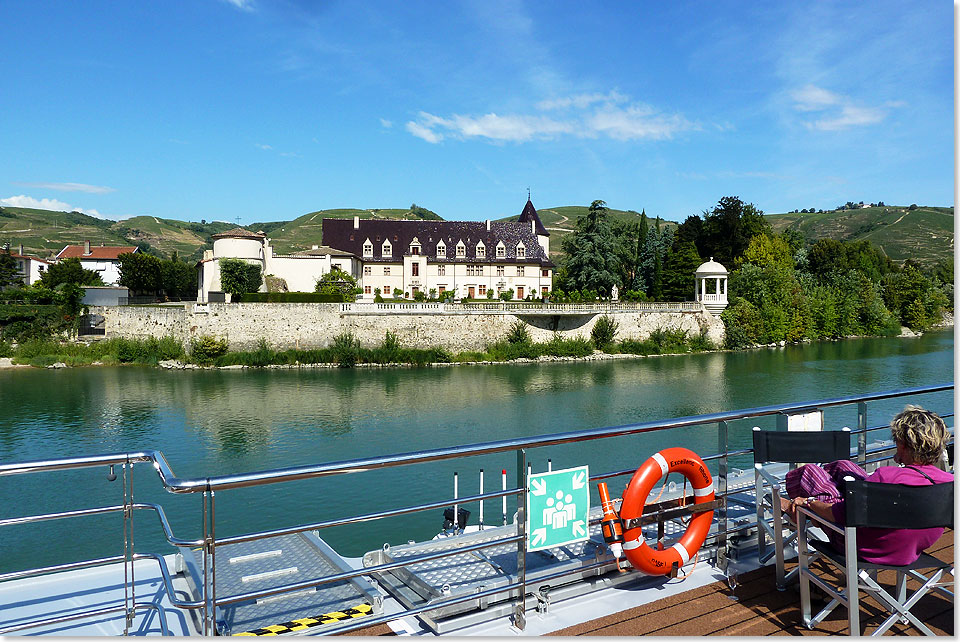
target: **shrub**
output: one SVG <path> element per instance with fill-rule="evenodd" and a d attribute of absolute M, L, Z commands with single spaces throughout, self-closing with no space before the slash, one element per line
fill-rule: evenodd
<path fill-rule="evenodd" d="M 716 345 L 708 337 L 706 330 L 701 330 L 701 332 L 690 338 L 688 344 L 691 351 L 696 352 L 708 351 L 716 349 Z"/>
<path fill-rule="evenodd" d="M 351 333 L 344 333 L 334 337 L 331 347 L 333 359 L 340 367 L 352 367 L 359 361 L 360 351 L 360 341 Z"/>
<path fill-rule="evenodd" d="M 0 358 L 10 357 L 13 356 L 13 347 L 8 343 L 0 339 Z"/>
<path fill-rule="evenodd" d="M 503 290 L 499 295 L 499 298 L 504 301 L 509 301 L 513 299 L 514 293 L 514 289 Z"/>
<path fill-rule="evenodd" d="M 523 321 L 517 320 L 512 326 L 509 332 L 505 338 L 506 342 L 513 344 L 521 344 L 530 343 L 531 340 L 527 326 Z"/>
<path fill-rule="evenodd" d="M 591 332 L 591 337 L 596 348 L 601 349 L 614 342 L 618 329 L 618 322 L 608 315 L 602 315 L 597 319 Z"/>
<path fill-rule="evenodd" d="M 387 330 L 383 342 L 373 352 L 372 356 L 374 361 L 378 363 L 396 363 L 401 361 L 401 353 L 402 349 L 398 336 Z"/>
<path fill-rule="evenodd" d="M 670 330 L 666 330 L 659 328 L 650 333 L 649 341 L 657 348 L 659 353 L 667 353 L 688 352 L 687 340 L 688 332 L 680 329 Z"/>
<path fill-rule="evenodd" d="M 191 357 L 197 363 L 211 363 L 217 358 L 225 354 L 228 349 L 228 342 L 208 335 L 204 335 L 191 341 Z"/>

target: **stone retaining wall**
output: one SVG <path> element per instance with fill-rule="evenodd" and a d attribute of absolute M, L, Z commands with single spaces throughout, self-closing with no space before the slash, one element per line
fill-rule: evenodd
<path fill-rule="evenodd" d="M 341 313 L 340 304 L 292 303 L 248 303 L 200 305 L 189 303 L 182 306 L 144 306 L 90 307 L 90 313 L 104 316 L 106 337 L 135 338 L 173 336 L 188 345 L 191 339 L 206 335 L 228 340 L 232 350 L 252 349 L 262 337 L 275 349 L 325 347 L 339 334 L 351 331 L 365 347 L 381 344 L 387 330 L 395 333 L 404 346 L 423 348 L 442 346 L 452 351 L 481 350 L 488 344 L 506 335 L 518 318 L 526 322 L 532 340 L 540 342 L 549 341 L 557 331 L 563 338 L 588 337 L 599 314 L 581 314 L 570 316 L 480 313 L 450 315 L 444 314 L 400 315 L 354 315 Z M 704 329 L 713 342 L 722 343 L 724 329 L 720 319 L 704 312 L 612 312 L 611 316 L 619 323 L 617 338 L 646 339 L 657 328 L 687 330 L 692 336 Z"/>

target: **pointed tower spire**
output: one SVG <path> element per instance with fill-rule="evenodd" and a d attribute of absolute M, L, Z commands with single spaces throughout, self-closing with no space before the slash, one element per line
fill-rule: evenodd
<path fill-rule="evenodd" d="M 538 215 L 536 210 L 531 201 L 528 187 L 528 199 L 518 220 L 518 222 L 527 223 L 534 221 L 534 227 L 535 231 L 538 236 L 549 236 L 550 234 L 542 223 Z"/>

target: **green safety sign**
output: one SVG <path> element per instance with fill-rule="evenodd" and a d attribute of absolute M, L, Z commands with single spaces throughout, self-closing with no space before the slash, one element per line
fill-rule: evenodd
<path fill-rule="evenodd" d="M 528 475 L 526 528 L 527 534 L 527 550 L 532 551 L 550 548 L 588 539 L 589 535 L 588 520 L 590 498 L 588 465 L 562 470 Z"/>

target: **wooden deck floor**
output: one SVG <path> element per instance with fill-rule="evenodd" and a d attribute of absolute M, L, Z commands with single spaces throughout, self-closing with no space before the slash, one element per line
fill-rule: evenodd
<path fill-rule="evenodd" d="M 725 583 L 719 582 L 670 598 L 555 632 L 558 636 L 591 635 L 614 636 L 655 635 L 659 636 L 708 635 L 760 636 L 773 635 L 847 635 L 848 631 L 845 607 L 839 606 L 813 631 L 802 625 L 799 590 L 796 584 L 781 592 L 775 589 L 775 568 L 769 566 L 740 576 L 741 584 L 735 591 L 739 601 L 729 599 L 730 591 Z M 938 635 L 954 636 L 955 605 L 941 595 L 928 593 L 911 610 Z M 861 623 L 867 636 L 885 619 L 877 603 L 861 594 Z M 928 552 L 943 560 L 954 560 L 953 530 L 948 530 Z M 916 628 L 897 624 L 888 633 L 904 635 L 918 635 Z M 890 585 L 894 572 L 880 573 L 881 585 Z M 819 610 L 825 602 L 814 597 L 813 610 Z"/>
<path fill-rule="evenodd" d="M 554 632 L 558 636 L 598 635 L 603 636 L 695 636 L 718 635 L 743 636 L 788 635 L 848 635 L 846 609 L 839 605 L 830 616 L 812 631 L 802 625 L 799 590 L 796 584 L 781 592 L 775 589 L 775 568 L 768 566 L 742 575 L 735 594 L 739 598 L 736 602 L 729 598 L 731 591 L 725 583 L 718 582 L 649 604 Z M 938 635 L 954 636 L 956 612 L 953 603 L 938 594 L 926 594 L 912 611 Z M 873 600 L 861 594 L 861 621 L 866 636 L 873 632 L 885 616 Z M 954 557 L 954 536 L 952 528 L 928 551 L 940 559 L 953 561 Z M 386 624 L 358 631 L 353 634 L 365 636 L 394 635 Z M 919 635 L 914 627 L 897 624 L 888 633 L 903 635 Z M 881 585 L 889 585 L 894 572 L 890 571 L 880 574 Z M 814 588 L 814 612 L 823 606 L 824 601 Z"/>

